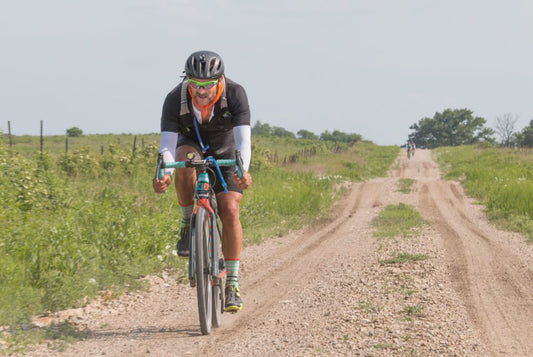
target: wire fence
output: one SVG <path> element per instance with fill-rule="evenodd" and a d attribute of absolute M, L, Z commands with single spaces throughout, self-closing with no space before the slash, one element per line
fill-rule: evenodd
<path fill-rule="evenodd" d="M 56 153 L 56 154 L 74 152 L 81 150 L 102 154 L 118 146 L 123 150 L 130 146 L 131 153 L 135 154 L 137 150 L 145 148 L 148 145 L 156 145 L 158 140 L 159 134 L 142 134 L 138 135 L 126 134 L 105 134 L 89 135 L 71 136 L 65 135 L 45 136 L 43 133 L 44 124 L 42 120 L 40 122 L 40 133 L 39 137 L 24 135 L 23 136 L 13 135 L 11 121 L 8 121 L 7 141 L 10 157 L 15 153 L 23 154 L 39 152 L 42 158 L 45 151 Z"/>

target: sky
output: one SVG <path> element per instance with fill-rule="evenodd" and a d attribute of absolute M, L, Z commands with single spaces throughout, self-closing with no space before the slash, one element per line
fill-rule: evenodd
<path fill-rule="evenodd" d="M 252 113 L 252 126 L 258 121 L 294 132 L 304 129 L 319 135 L 326 130 L 357 134 L 380 145 L 403 144 L 411 132 L 410 125 L 448 109 L 469 109 L 487 121 L 486 126 L 494 128 L 498 117 L 509 113 L 518 119 L 514 130 L 521 131 L 533 117 L 533 0 L 273 0 L 263 1 L 239 0 L 86 0 L 0 0 L 0 131 L 6 133 L 9 121 L 13 135 L 39 135 L 41 119 L 45 135 L 64 135 L 68 128 L 78 127 L 86 134 L 126 133 L 139 134 L 159 132 L 162 103 L 166 94 L 180 82 L 185 61 L 191 52 L 204 49 L 218 52 L 224 59 L 227 77 L 243 85 L 247 93 Z"/>

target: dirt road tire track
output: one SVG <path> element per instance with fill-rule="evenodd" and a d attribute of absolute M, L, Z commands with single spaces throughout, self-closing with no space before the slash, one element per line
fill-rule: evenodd
<path fill-rule="evenodd" d="M 319 274 L 319 264 L 323 256 L 334 254 L 343 242 L 339 242 L 345 234 L 343 230 L 345 221 L 355 213 L 360 203 L 364 199 L 362 195 L 365 185 L 363 184 L 348 192 L 350 196 L 345 199 L 337 210 L 338 215 L 335 220 L 316 231 L 311 229 L 297 237 L 293 238 L 290 244 L 286 245 L 281 253 L 279 250 L 262 255 L 261 262 L 255 262 L 255 273 L 248 278 L 245 273 L 243 279 L 249 280 L 247 285 L 251 292 L 248 296 L 260 308 L 247 315 L 235 315 L 233 327 L 226 332 L 233 333 L 247 325 L 244 321 L 258 319 L 275 304 L 287 293 L 286 289 L 280 289 L 279 286 L 290 286 L 294 288 L 299 285 L 307 284 Z M 306 265 L 309 269 L 300 269 Z M 271 294 L 264 294 L 265 290 Z M 225 331 L 220 335 L 226 335 Z"/>
<path fill-rule="evenodd" d="M 519 255 L 510 251 L 504 241 L 494 236 L 493 228 L 469 217 L 461 196 L 457 195 L 458 190 L 455 184 L 442 181 L 434 181 L 423 185 L 421 192 L 421 211 L 425 212 L 432 225 L 440 234 L 445 244 L 449 270 L 457 291 L 462 297 L 471 317 L 481 332 L 486 343 L 495 355 L 500 354 L 511 356 L 533 356 L 533 274 Z"/>
<path fill-rule="evenodd" d="M 531 318 L 533 250 L 522 237 L 497 230 L 486 222 L 479 207 L 464 196 L 458 183 L 443 181 L 429 151 L 417 150 L 415 157 L 408 161 L 404 152 L 389 177 L 347 186 L 346 197 L 338 202 L 333 217 L 284 237 L 272 239 L 259 246 L 248 247 L 243 251 L 241 281 L 245 309 L 235 315 L 223 314 L 222 328 L 214 329 L 210 336 L 202 336 L 199 331 L 194 290 L 164 273 L 159 277 L 150 277 L 150 292 L 129 294 L 117 300 L 94 303 L 85 308 L 62 313 L 63 317 L 90 331 L 88 338 L 70 346 L 62 353 L 43 344 L 27 354 L 33 356 L 225 356 L 229 355 L 250 356 L 403 356 L 524 356 L 531 355 L 532 342 Z M 387 205 L 401 202 L 417 207 L 429 223 L 416 237 L 379 240 L 373 236 L 370 221 Z M 414 263 L 390 265 L 379 263 L 400 251 L 427 255 L 430 259 Z M 400 178 L 415 178 L 417 189 L 407 195 L 397 191 Z"/>

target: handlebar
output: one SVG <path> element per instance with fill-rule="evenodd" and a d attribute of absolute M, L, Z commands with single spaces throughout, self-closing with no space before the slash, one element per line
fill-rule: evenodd
<path fill-rule="evenodd" d="M 207 159 L 202 159 L 186 161 L 169 162 L 169 163 L 162 162 L 159 169 L 172 168 L 184 168 L 201 167 L 205 166 L 209 167 L 218 165 L 220 167 L 231 166 L 236 165 L 236 159 L 223 159 L 215 160 L 210 157 L 205 158 Z"/>
<path fill-rule="evenodd" d="M 162 179 L 164 175 L 164 168 L 192 168 L 211 167 L 215 167 L 219 176 L 223 183 L 224 188 L 226 186 L 225 182 L 219 167 L 236 166 L 236 172 L 239 178 L 242 178 L 244 172 L 243 163 L 240 151 L 236 149 L 235 154 L 235 159 L 222 159 L 216 160 L 211 156 L 209 156 L 204 159 L 192 159 L 185 161 L 178 161 L 165 163 L 161 154 L 159 154 L 158 159 L 155 176 L 155 179 Z"/>

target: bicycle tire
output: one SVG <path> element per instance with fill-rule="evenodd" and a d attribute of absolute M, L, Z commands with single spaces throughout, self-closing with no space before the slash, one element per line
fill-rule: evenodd
<path fill-rule="evenodd" d="M 219 258 L 219 248 L 220 236 L 218 227 L 216 219 L 216 216 L 212 216 L 213 220 L 212 225 L 211 224 L 213 234 L 212 243 L 212 263 L 218 265 L 218 274 L 219 276 L 214 283 L 212 291 L 213 293 L 213 297 L 212 302 L 213 306 L 212 321 L 212 326 L 216 328 L 221 327 L 221 321 L 223 309 L 224 294 L 223 285 L 223 280 L 220 274 L 225 270 L 224 265 L 224 260 Z"/>
<path fill-rule="evenodd" d="M 196 227 L 196 214 L 192 214 L 190 221 L 189 240 L 189 257 L 188 272 L 189 282 L 191 287 L 196 287 L 196 243 L 195 237 Z"/>
<path fill-rule="evenodd" d="M 195 219 L 195 232 L 193 237 L 196 243 L 195 256 L 195 267 L 198 309 L 200 325 L 202 334 L 206 335 L 210 333 L 212 325 L 213 300 L 212 283 L 212 267 L 209 249 L 209 236 L 210 230 L 209 213 L 204 207 L 198 207 Z"/>

